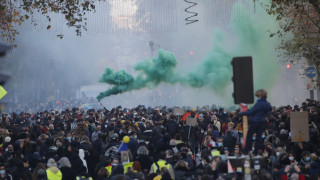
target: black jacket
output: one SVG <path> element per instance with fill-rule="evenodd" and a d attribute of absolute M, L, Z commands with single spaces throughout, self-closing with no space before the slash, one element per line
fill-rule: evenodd
<path fill-rule="evenodd" d="M 67 167 L 64 167 L 60 168 L 60 170 L 62 174 L 62 180 L 76 180 L 76 175 L 75 171 L 71 168 Z"/>
<path fill-rule="evenodd" d="M 230 150 L 231 150 L 235 147 L 237 140 L 237 138 L 231 135 L 226 135 L 223 140 L 223 144 L 225 148 L 226 147 Z"/>
<path fill-rule="evenodd" d="M 169 120 L 166 124 L 166 126 L 165 126 L 167 131 L 171 137 L 174 137 L 178 131 L 179 126 L 178 123 L 173 120 Z"/>

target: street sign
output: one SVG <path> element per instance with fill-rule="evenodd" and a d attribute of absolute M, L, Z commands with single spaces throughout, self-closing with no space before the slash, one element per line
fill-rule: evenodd
<path fill-rule="evenodd" d="M 317 75 L 317 71 L 316 68 L 312 67 L 308 67 L 305 71 L 305 73 L 308 78 L 312 78 L 316 76 Z"/>

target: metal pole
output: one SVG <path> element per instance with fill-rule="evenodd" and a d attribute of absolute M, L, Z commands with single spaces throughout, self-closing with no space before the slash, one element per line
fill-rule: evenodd
<path fill-rule="evenodd" d="M 314 90 L 312 90 L 314 89 L 310 90 L 310 100 L 314 100 Z"/>

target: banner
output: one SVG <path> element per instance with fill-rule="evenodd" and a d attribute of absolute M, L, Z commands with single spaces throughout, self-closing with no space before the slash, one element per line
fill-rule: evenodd
<path fill-rule="evenodd" d="M 191 126 L 195 126 L 195 125 L 197 122 L 197 118 L 195 118 L 187 117 L 186 120 L 186 125 L 190 125 L 191 123 Z"/>
<path fill-rule="evenodd" d="M 182 116 L 186 113 L 185 112 L 182 108 L 175 108 L 174 107 L 173 112 L 174 115 L 178 115 Z"/>

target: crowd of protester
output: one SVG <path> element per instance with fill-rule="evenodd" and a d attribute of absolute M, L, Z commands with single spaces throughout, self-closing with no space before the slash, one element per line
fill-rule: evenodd
<path fill-rule="evenodd" d="M 94 109 L 85 110 L 81 108 L 67 108 L 61 111 L 46 110 L 36 113 L 23 112 L 19 113 L 2 113 L 0 121 L 0 179 L 30 179 L 39 180 L 46 179 L 53 180 L 94 179 L 103 180 L 114 179 L 163 180 L 220 179 L 244 179 L 244 174 L 249 173 L 252 179 L 318 179 L 320 171 L 320 152 L 319 137 L 320 119 L 319 115 L 320 107 L 320 102 L 309 100 L 298 106 L 273 107 L 272 112 L 261 125 L 265 127 L 261 139 L 264 147 L 255 154 L 251 151 L 247 154 L 242 153 L 242 117 L 239 109 L 230 112 L 225 108 L 206 107 L 187 110 L 187 115 L 174 115 L 173 108 L 161 107 L 152 108 L 141 105 L 135 108 L 129 109 L 119 106 L 109 110 L 103 107 Z M 309 126 L 310 142 L 291 142 L 290 123 L 290 115 L 292 111 L 307 111 L 309 115 Z M 233 165 L 241 157 L 259 158 L 259 167 L 251 161 L 250 172 L 245 172 L 245 167 L 239 168 Z M 129 161 L 122 162 L 122 154 L 120 150 L 126 137 Z M 186 124 L 186 116 L 196 118 L 197 122 L 193 126 Z M 233 168 L 233 172 L 230 172 L 229 162 Z M 255 134 L 252 139 L 254 144 L 256 139 Z"/>
<path fill-rule="evenodd" d="M 6 106 L 4 107 L 6 111 L 19 113 L 21 112 L 25 112 L 34 113 L 43 111 L 48 110 L 53 110 L 62 111 L 68 108 L 69 107 L 75 107 L 82 108 L 86 110 L 91 109 L 89 108 L 94 108 L 98 109 L 100 106 L 98 102 L 95 98 L 89 98 L 84 96 L 81 98 L 51 98 L 49 99 L 45 102 L 40 102 L 42 103 L 37 102 L 19 103 L 6 102 Z"/>

